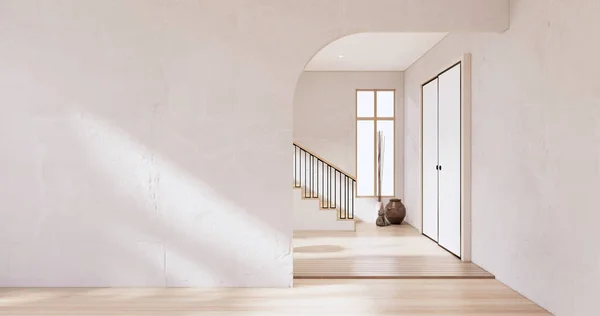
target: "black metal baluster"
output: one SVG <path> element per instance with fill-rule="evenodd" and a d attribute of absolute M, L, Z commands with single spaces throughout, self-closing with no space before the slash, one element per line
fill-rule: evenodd
<path fill-rule="evenodd" d="M 301 147 L 294 144 L 294 168 L 293 173 L 294 187 L 303 189 L 303 198 L 319 198 L 321 208 L 339 210 L 339 217 L 342 219 L 354 219 L 355 200 L 354 198 L 356 181 L 341 171 L 305 150 Z"/>
<path fill-rule="evenodd" d="M 333 208 L 333 205 L 335 202 L 333 198 L 335 191 L 334 192 L 335 180 L 335 169 L 332 167 L 330 167 L 330 190 L 329 207 L 330 209 Z"/>
<path fill-rule="evenodd" d="M 300 147 L 298 161 L 299 161 L 298 174 L 298 178 L 299 186 L 301 189 L 302 185 L 302 176 L 301 172 L 302 166 L 302 150 Z"/>
<path fill-rule="evenodd" d="M 307 158 L 306 160 L 307 153 L 308 152 L 304 151 L 304 160 L 305 164 L 304 173 L 304 182 L 303 195 L 306 199 L 307 195 L 306 197 L 307 178 L 306 179 L 307 173 Z"/>
<path fill-rule="evenodd" d="M 328 166 L 328 185 L 327 202 L 327 208 L 331 208 L 331 166 Z"/>
<path fill-rule="evenodd" d="M 312 167 L 312 154 L 310 153 L 308 153 L 308 169 L 307 176 L 308 180 L 307 191 L 307 197 L 310 198 L 311 196 L 312 182 L 311 184 L 312 179 L 311 177 L 312 171 L 311 173 Z"/>
<path fill-rule="evenodd" d="M 315 185 L 314 196 L 316 198 L 318 198 L 318 168 L 319 160 L 316 156 L 315 158 L 315 180 L 314 187 Z"/>
<path fill-rule="evenodd" d="M 339 185 L 340 190 L 339 195 L 339 218 L 342 219 L 343 219 L 343 209 L 344 209 L 342 201 L 343 201 L 342 189 L 343 185 L 343 180 L 345 177 L 345 175 L 342 175 L 340 172 L 340 176 L 339 180 L 340 186 Z"/>
<path fill-rule="evenodd" d="M 347 181 L 347 207 L 345 215 L 346 215 L 346 218 L 349 218 L 349 213 L 350 197 L 351 199 L 350 192 L 350 178 L 348 178 Z"/>
<path fill-rule="evenodd" d="M 339 185 L 339 202 L 338 202 L 340 206 L 339 207 L 340 211 L 344 210 L 343 209 L 343 182 L 345 178 L 345 175 L 340 172 Z"/>
<path fill-rule="evenodd" d="M 337 184 L 337 169 L 334 169 L 334 173 L 333 190 L 333 203 L 332 208 L 336 208 L 337 206 L 337 200 L 336 202 L 337 194 L 337 190 L 336 192 Z"/>
<path fill-rule="evenodd" d="M 303 176 L 304 178 L 303 171 L 304 167 L 303 166 L 303 161 L 305 163 L 303 160 L 304 152 L 304 150 L 302 150 L 301 149 L 299 158 L 300 162 L 300 168 L 299 173 L 302 196 L 304 197 L 304 191 L 305 183 L 303 183 Z"/>
<path fill-rule="evenodd" d="M 325 206 L 325 164 L 323 161 L 321 164 L 321 187 L 321 207 L 324 208 Z"/>
<path fill-rule="evenodd" d="M 314 164 L 313 177 L 313 184 L 312 197 L 314 198 L 318 198 L 317 189 L 316 188 L 318 184 L 318 175 L 315 176 L 315 173 L 319 174 L 318 173 L 318 159 L 315 157 L 313 157 Z"/>
<path fill-rule="evenodd" d="M 340 176 L 339 181 L 340 183 L 339 190 L 340 188 L 339 201 L 335 203 L 337 203 L 339 207 L 338 208 L 338 216 L 340 219 L 343 218 L 342 215 L 342 211 L 344 207 L 342 205 L 342 174 L 340 171 Z"/>
<path fill-rule="evenodd" d="M 345 200 L 344 205 L 345 203 L 344 219 L 347 219 L 348 207 L 348 178 L 347 176 L 344 182 Z"/>
<path fill-rule="evenodd" d="M 350 219 L 353 219 L 354 217 L 354 180 L 352 180 L 351 185 L 351 197 L 352 201 L 349 216 L 350 214 Z"/>
<path fill-rule="evenodd" d="M 298 160 L 299 164 L 298 171 L 298 182 L 299 188 L 302 188 L 302 152 L 303 152 L 301 148 L 298 153 Z"/>
<path fill-rule="evenodd" d="M 348 217 L 347 215 L 349 206 L 348 205 L 348 181 L 350 179 L 346 176 L 344 179 L 344 204 L 345 204 L 343 216 L 344 216 L 344 219 L 347 219 Z"/>
<path fill-rule="evenodd" d="M 312 193 L 313 179 L 312 175 L 313 167 L 313 156 L 311 153 L 309 157 L 310 159 L 310 165 L 309 170 L 310 172 L 309 177 L 310 181 L 309 190 L 309 197 L 312 197 Z"/>
<path fill-rule="evenodd" d="M 315 157 L 313 157 L 313 165 L 314 163 L 313 170 L 313 179 L 312 186 L 313 188 L 311 192 L 311 197 L 316 198 L 317 196 L 315 189 L 316 185 L 315 181 L 315 175 L 318 162 L 317 158 Z"/>
<path fill-rule="evenodd" d="M 311 197 L 315 198 L 318 197 L 318 196 L 315 190 L 316 185 L 315 180 L 316 182 L 315 176 L 316 170 L 318 163 L 317 158 L 313 156 L 313 173 L 312 171 L 313 178 L 311 194 Z"/>
<path fill-rule="evenodd" d="M 317 157 L 316 166 L 316 196 L 318 199 L 319 195 L 319 163 L 320 161 Z"/>
<path fill-rule="evenodd" d="M 327 179 L 326 177 L 328 165 L 325 162 L 323 165 L 323 208 L 325 208 L 327 204 Z"/>
<path fill-rule="evenodd" d="M 311 154 L 307 152 L 306 165 L 306 184 L 305 186 L 306 198 L 310 198 L 310 175 L 310 158 Z"/>
<path fill-rule="evenodd" d="M 329 181 L 329 165 L 327 164 L 325 164 L 325 169 L 324 173 L 326 176 L 325 183 L 324 202 L 324 208 L 327 208 L 328 203 Z"/>
<path fill-rule="evenodd" d="M 344 205 L 344 198 L 343 196 L 344 190 L 343 191 L 344 186 L 344 180 L 341 180 L 340 183 L 340 219 L 344 219 L 343 213 L 345 208 Z"/>
<path fill-rule="evenodd" d="M 344 208 L 345 210 L 344 201 L 344 197 L 342 196 L 344 192 L 343 187 L 344 189 L 344 182 L 342 179 L 342 181 L 340 184 L 340 219 L 344 219 Z"/>
<path fill-rule="evenodd" d="M 345 176 L 340 171 L 339 184 L 340 184 L 339 189 L 339 207 L 341 211 L 342 209 L 342 187 L 343 179 Z"/>
<path fill-rule="evenodd" d="M 342 213 L 343 211 L 343 202 L 342 204 L 343 198 L 343 184 L 340 180 L 339 190 L 340 188 L 339 197 L 339 218 L 342 219 L 343 219 Z"/>

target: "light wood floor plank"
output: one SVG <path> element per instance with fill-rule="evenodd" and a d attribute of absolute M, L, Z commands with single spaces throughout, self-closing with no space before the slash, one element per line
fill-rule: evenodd
<path fill-rule="evenodd" d="M 494 278 L 493 275 L 474 264 L 463 262 L 437 245 L 432 241 L 418 233 L 416 229 L 408 225 L 378 227 L 370 223 L 357 223 L 356 232 L 328 232 L 300 231 L 294 233 L 294 278 Z"/>
<path fill-rule="evenodd" d="M 463 279 L 470 276 L 485 276 L 486 272 L 475 266 L 465 265 L 408 226 L 394 227 L 380 230 L 362 223 L 356 232 L 299 232 L 294 235 L 296 277 L 306 276 L 313 279 L 295 279 L 293 289 L 267 289 L 245 288 L 223 289 L 153 288 L 70 289 L 66 288 L 48 289 L 22 288 L 18 289 L 0 288 L 0 315 L 28 316 L 37 315 L 141 315 L 156 316 L 161 315 L 184 316 L 196 315 L 259 316 L 284 315 L 372 315 L 482 315 L 550 315 L 546 311 L 494 279 Z M 358 278 L 372 276 L 377 279 L 343 279 L 349 277 Z M 462 279 L 437 279 L 442 277 L 459 277 Z M 342 279 L 319 279 L 337 277 Z"/>
<path fill-rule="evenodd" d="M 0 289 L 0 315 L 549 315 L 545 311 L 495 280 L 297 280 L 293 289 L 257 289 L 247 288 L 225 289 L 17 289 Z"/>
<path fill-rule="evenodd" d="M 187 315 L 355 315 L 549 315 L 547 312 L 495 280 L 296 280 L 294 289 L 259 289 L 247 288 L 225 289 L 20 289 L 0 289 L 0 315 Z"/>

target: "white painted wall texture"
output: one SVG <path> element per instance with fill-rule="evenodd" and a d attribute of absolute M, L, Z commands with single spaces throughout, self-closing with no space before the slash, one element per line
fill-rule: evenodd
<path fill-rule="evenodd" d="M 473 261 L 496 275 L 498 279 L 557 315 L 597 315 L 597 301 L 600 296 L 600 250 L 598 246 L 600 214 L 596 198 L 600 189 L 600 83 L 598 79 L 600 47 L 598 39 L 600 3 L 595 1 L 511 1 L 511 28 L 504 34 L 451 34 L 405 72 L 405 175 L 407 208 L 411 225 L 420 226 L 420 217 L 417 213 L 419 178 L 418 174 L 420 122 L 420 84 L 459 58 L 463 52 L 472 52 L 473 63 L 472 122 L 472 207 Z"/>
<path fill-rule="evenodd" d="M 356 176 L 356 95 L 356 89 L 396 89 L 395 107 L 396 125 L 395 145 L 396 153 L 396 195 L 401 198 L 403 191 L 403 140 L 403 104 L 404 100 L 403 89 L 403 72 L 362 72 L 342 71 L 344 72 L 304 72 L 299 79 L 294 100 L 294 123 L 293 136 L 295 141 L 350 174 Z M 377 215 L 375 208 L 376 198 L 356 198 L 355 217 L 367 222 L 375 222 Z"/>
<path fill-rule="evenodd" d="M 450 4 L 442 0 L 423 1 L 355 0 L 350 1 L 234 0 L 211 1 L 129 0 L 82 1 L 68 0 L 4 0 L 0 2 L 0 254 L 0 286 L 250 286 L 289 287 L 292 282 L 291 238 L 293 222 L 290 151 L 292 140 L 292 109 L 294 90 L 305 65 L 320 48 L 339 37 L 357 32 L 466 30 L 501 31 L 508 27 L 508 1 L 463 0 Z M 434 12 L 429 17 L 418 13 L 429 8 Z"/>

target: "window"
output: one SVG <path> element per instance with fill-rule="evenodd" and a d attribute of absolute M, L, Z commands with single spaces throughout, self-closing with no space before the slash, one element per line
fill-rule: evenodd
<path fill-rule="evenodd" d="M 381 194 L 385 197 L 393 197 L 395 193 L 395 148 L 394 144 L 395 128 L 395 90 L 356 90 L 356 157 L 357 197 L 376 197 L 377 188 L 377 153 L 376 148 L 378 132 L 382 132 L 383 138 L 382 173 L 381 180 Z"/>

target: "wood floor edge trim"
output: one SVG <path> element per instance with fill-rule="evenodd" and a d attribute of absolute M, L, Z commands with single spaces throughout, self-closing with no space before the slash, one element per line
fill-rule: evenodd
<path fill-rule="evenodd" d="M 458 280 L 463 279 L 474 280 L 478 279 L 483 280 L 496 280 L 495 276 L 491 275 L 492 276 L 294 276 L 294 279 L 300 280 L 303 279 L 327 279 L 334 280 L 332 279 L 349 280 L 370 280 L 368 279 L 376 280 L 389 279 L 396 280 L 400 280 L 404 279 L 408 280 L 429 279 L 452 280 Z"/>

